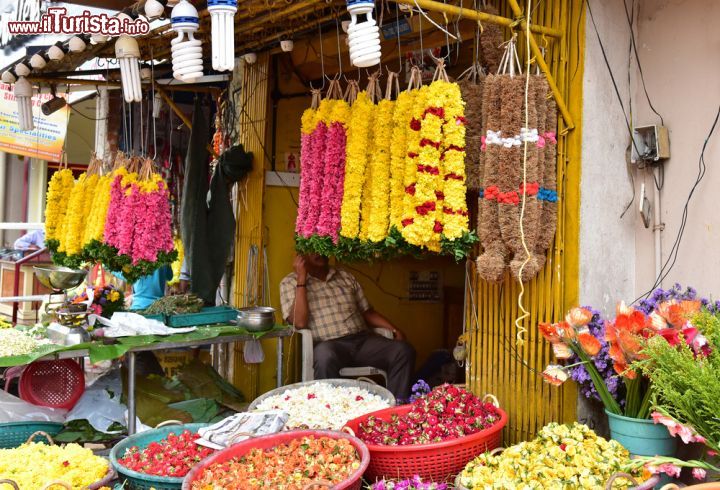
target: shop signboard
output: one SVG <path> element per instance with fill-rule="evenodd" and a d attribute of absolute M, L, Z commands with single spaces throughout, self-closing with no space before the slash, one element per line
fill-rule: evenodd
<path fill-rule="evenodd" d="M 51 93 L 36 94 L 32 99 L 32 106 L 35 129 L 27 131 L 20 131 L 18 120 L 18 109 L 12 86 L 0 82 L 0 151 L 16 154 L 47 161 L 60 161 L 67 130 L 69 108 L 67 105 L 48 116 L 42 114 L 40 106 L 52 97 Z"/>

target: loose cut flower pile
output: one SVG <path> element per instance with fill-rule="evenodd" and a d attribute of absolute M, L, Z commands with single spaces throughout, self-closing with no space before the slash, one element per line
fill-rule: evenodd
<path fill-rule="evenodd" d="M 0 331 L 0 357 L 25 355 L 33 352 L 41 345 L 50 343 L 50 341 L 45 339 L 41 340 L 37 340 L 27 333 L 13 328 L 2 328 Z"/>
<path fill-rule="evenodd" d="M 382 398 L 363 389 L 354 387 L 335 386 L 328 383 L 318 382 L 298 388 L 287 390 L 278 395 L 266 398 L 257 406 L 257 410 L 268 410 L 279 409 L 289 413 L 289 418 L 286 424 L 287 429 L 307 428 L 312 429 L 328 429 L 339 430 L 348 421 L 371 412 L 390 407 L 388 402 Z"/>
<path fill-rule="evenodd" d="M 127 450 L 124 456 L 119 460 L 120 464 L 131 470 L 150 475 L 169 477 L 183 477 L 199 462 L 213 453 L 213 449 L 198 445 L 194 442 L 201 436 L 188 430 L 184 430 L 179 436 L 171 432 L 167 437 L 158 442 L 152 442 L 144 449 L 133 447 Z"/>
<path fill-rule="evenodd" d="M 46 213 L 46 242 L 55 263 L 77 269 L 87 262 L 100 262 L 109 270 L 122 273 L 130 283 L 140 277 L 151 273 L 165 264 L 170 264 L 176 256 L 172 235 L 172 219 L 167 186 L 159 174 L 152 171 L 152 161 L 146 160 L 138 171 L 139 161 L 127 159 L 120 153 L 115 162 L 116 169 L 111 173 L 100 176 L 101 163 L 94 158 L 87 172 L 82 174 L 75 183 L 70 169 L 62 169 L 54 174 L 48 187 Z"/>
<path fill-rule="evenodd" d="M 380 445 L 402 445 L 425 444 L 454 439 L 476 433 L 493 426 L 500 421 L 501 415 L 494 405 L 484 402 L 465 389 L 446 384 L 436 388 L 426 395 L 415 400 L 410 411 L 403 415 L 393 415 L 390 422 L 371 416 L 360 424 L 358 437 L 369 444 Z"/>
<path fill-rule="evenodd" d="M 417 475 L 412 478 L 397 481 L 384 479 L 373 484 L 369 488 L 369 490 L 447 490 L 449 486 L 445 483 L 425 482 Z"/>
<path fill-rule="evenodd" d="M 350 89 L 347 101 L 340 99 L 339 89 L 332 85 L 330 97 L 305 111 L 302 118 L 300 201 L 296 229 L 297 250 L 335 256 L 342 260 L 361 260 L 427 251 L 452 255 L 462 259 L 476 239 L 468 227 L 465 178 L 465 132 L 464 105 L 458 85 L 442 78 L 425 87 L 418 86 L 397 96 L 397 100 L 391 100 L 393 73 L 385 97 L 381 98 L 377 76 L 371 77 L 369 89 L 356 94 Z"/>
<path fill-rule="evenodd" d="M 551 423 L 540 430 L 536 439 L 509 447 L 500 454 L 485 453 L 470 462 L 459 476 L 459 483 L 470 490 L 482 490 L 515 488 L 530 489 L 555 489 L 578 488 L 588 489 L 605 488 L 605 484 L 612 474 L 620 471 L 629 461 L 629 453 L 616 441 L 608 441 L 598 436 L 586 426 L 581 424 L 565 425 Z M 627 480 L 617 480 L 612 488 L 628 488 Z"/>
<path fill-rule="evenodd" d="M 83 488 L 104 478 L 109 469 L 107 460 L 93 455 L 92 451 L 75 444 L 68 444 L 63 447 L 38 443 L 28 443 L 14 449 L 0 449 L 0 479 L 11 479 L 16 482 L 21 490 L 35 490 L 43 488 L 52 481 L 62 481 L 68 484 L 73 488 Z"/>
<path fill-rule="evenodd" d="M 322 480 L 337 484 L 345 480 L 360 467 L 360 460 L 355 449 L 347 439 L 336 439 L 328 437 L 310 437 L 296 438 L 289 443 L 281 444 L 265 451 L 255 448 L 245 455 L 226 462 L 211 465 L 192 484 L 192 490 L 242 489 L 247 490 L 261 489 L 290 490 L 300 490 L 313 481 Z"/>

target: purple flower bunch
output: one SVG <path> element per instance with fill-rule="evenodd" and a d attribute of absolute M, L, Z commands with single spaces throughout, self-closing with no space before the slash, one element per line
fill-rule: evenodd
<path fill-rule="evenodd" d="M 613 362 L 609 355 L 609 345 L 605 340 L 605 323 L 599 311 L 591 307 L 584 307 L 592 313 L 592 318 L 588 326 L 591 334 L 600 340 L 601 348 L 599 352 L 592 360 L 603 379 L 611 395 L 622 405 L 624 404 L 624 384 L 613 368 Z M 586 398 L 601 401 L 600 396 L 595 387 L 589 374 L 582 363 L 570 369 L 570 375 L 573 380 L 578 383 L 581 392 Z M 575 355 L 569 363 L 573 364 L 581 362 L 580 358 Z"/>
<path fill-rule="evenodd" d="M 414 403 L 416 400 L 430 393 L 431 392 L 431 388 L 428 383 L 421 379 L 420 379 L 411 387 L 412 393 L 407 403 L 410 404 Z"/>
<path fill-rule="evenodd" d="M 671 289 L 665 290 L 659 288 L 653 291 L 649 297 L 638 302 L 637 309 L 648 315 L 652 313 L 661 303 L 673 300 L 678 301 L 691 300 L 699 300 L 705 309 L 714 314 L 720 313 L 720 301 L 712 301 L 707 298 L 698 298 L 697 292 L 695 288 L 689 286 L 685 288 L 676 282 Z"/>
<path fill-rule="evenodd" d="M 386 480 L 384 479 L 373 484 L 370 488 L 370 490 L 446 490 L 450 487 L 445 483 L 423 482 L 419 476 L 415 475 L 414 477 L 407 479 L 397 481 L 393 480 Z"/>

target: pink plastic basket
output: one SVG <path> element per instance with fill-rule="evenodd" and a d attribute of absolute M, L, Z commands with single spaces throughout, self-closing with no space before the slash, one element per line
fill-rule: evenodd
<path fill-rule="evenodd" d="M 499 421 L 491 427 L 471 435 L 437 443 L 397 446 L 366 444 L 370 453 L 370 463 L 364 477 L 370 481 L 384 478 L 405 479 L 418 475 L 426 481 L 450 481 L 477 455 L 501 446 L 502 430 L 507 422 L 507 414 L 498 408 L 501 417 Z M 360 432 L 359 425 L 371 416 L 384 420 L 389 421 L 393 414 L 402 415 L 410 411 L 413 405 L 403 405 L 370 413 L 349 421 L 346 425 L 354 435 Z"/>
<path fill-rule="evenodd" d="M 30 403 L 41 406 L 66 409 L 72 409 L 84 392 L 85 388 L 84 372 L 78 363 L 70 359 L 52 361 L 38 361 L 31 364 L 25 369 L 20 377 L 19 388 L 20 398 Z"/>
<path fill-rule="evenodd" d="M 242 456 L 254 448 L 263 449 L 268 449 L 295 439 L 309 436 L 320 437 L 330 437 L 336 439 L 347 439 L 355 448 L 361 460 L 360 467 L 344 481 L 332 487 L 335 490 L 361 490 L 362 478 L 369 463 L 370 457 L 367 446 L 359 439 L 346 433 L 322 430 L 294 430 L 248 439 L 215 454 L 205 459 L 192 469 L 185 478 L 182 485 L 182 490 L 192 490 L 192 485 L 208 467 L 214 464 L 225 462 L 233 458 Z"/>

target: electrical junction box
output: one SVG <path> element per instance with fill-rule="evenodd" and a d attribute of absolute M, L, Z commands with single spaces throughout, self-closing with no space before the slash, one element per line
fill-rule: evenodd
<path fill-rule="evenodd" d="M 423 270 L 421 271 L 410 271 L 408 278 L 408 298 L 409 302 L 438 303 L 442 301 L 442 290 L 443 284 L 441 272 L 436 270 Z"/>
<path fill-rule="evenodd" d="M 668 129 L 663 126 L 652 125 L 650 126 L 636 127 L 633 131 L 633 139 L 631 163 L 653 163 L 670 158 L 670 146 Z"/>

